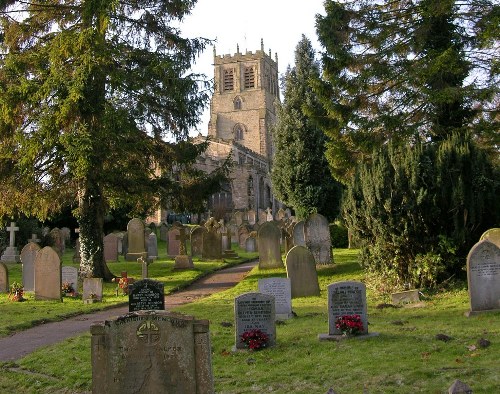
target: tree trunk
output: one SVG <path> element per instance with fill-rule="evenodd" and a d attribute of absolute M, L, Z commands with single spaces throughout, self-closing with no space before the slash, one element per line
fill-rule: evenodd
<path fill-rule="evenodd" d="M 95 277 L 110 281 L 114 276 L 109 269 L 105 261 L 104 256 L 103 226 L 104 218 L 104 200 L 99 185 L 92 185 L 90 180 L 87 185 L 81 192 L 79 200 L 79 216 L 80 238 L 80 273 L 81 277 L 86 278 Z"/>

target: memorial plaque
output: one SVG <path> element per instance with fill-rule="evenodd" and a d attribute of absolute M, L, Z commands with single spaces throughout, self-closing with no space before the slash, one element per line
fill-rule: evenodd
<path fill-rule="evenodd" d="M 275 317 L 277 320 L 282 319 L 287 319 L 292 317 L 291 292 L 290 278 L 277 278 L 271 278 L 259 279 L 258 284 L 258 289 L 260 293 L 274 296 L 275 300 Z"/>
<path fill-rule="evenodd" d="M 141 310 L 165 310 L 164 286 L 161 282 L 149 279 L 144 279 L 136 282 L 132 285 L 129 286 L 129 311 L 133 312 Z"/>
<path fill-rule="evenodd" d="M 241 295 L 235 298 L 235 308 L 236 330 L 235 342 L 237 349 L 246 349 L 245 345 L 241 340 L 241 336 L 244 332 L 255 329 L 259 329 L 269 336 L 268 346 L 273 346 L 276 342 L 275 307 L 275 301 L 272 295 L 250 292 Z"/>

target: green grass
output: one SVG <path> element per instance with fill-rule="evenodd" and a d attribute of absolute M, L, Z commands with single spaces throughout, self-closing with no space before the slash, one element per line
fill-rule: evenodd
<path fill-rule="evenodd" d="M 467 292 L 464 285 L 432 293 L 424 293 L 425 299 L 421 304 L 399 308 L 376 308 L 380 304 L 389 302 L 387 296 L 368 291 L 368 307 L 370 331 L 379 333 L 378 337 L 366 339 L 350 339 L 339 342 L 318 342 L 318 334 L 328 332 L 326 285 L 341 280 L 363 280 L 363 273 L 356 259 L 356 252 L 351 250 L 335 250 L 335 266 L 318 268 L 321 291 L 320 297 L 294 299 L 292 303 L 296 317 L 277 327 L 277 346 L 258 352 L 231 352 L 234 341 L 234 327 L 224 327 L 221 322 L 234 322 L 233 311 L 234 297 L 246 291 L 256 291 L 259 277 L 286 276 L 284 269 L 265 271 L 254 270 L 236 287 L 197 302 L 179 307 L 177 311 L 210 320 L 213 371 L 217 393 L 285 393 L 324 394 L 332 386 L 338 394 L 368 393 L 445 393 L 456 378 L 470 385 L 476 393 L 492 394 L 500 391 L 500 313 L 490 313 L 468 318 L 463 314 L 469 308 Z M 85 393 L 90 391 L 91 383 L 90 336 L 86 334 L 36 352 L 14 363 L 0 364 L 0 392 L 19 393 Z M 480 338 L 491 340 L 491 345 L 485 349 L 476 346 Z M 436 334 L 445 334 L 453 338 L 445 342 L 436 339 Z"/>

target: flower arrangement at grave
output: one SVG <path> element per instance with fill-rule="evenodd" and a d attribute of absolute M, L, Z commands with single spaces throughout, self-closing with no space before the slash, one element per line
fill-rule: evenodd
<path fill-rule="evenodd" d="M 268 346 L 269 337 L 266 333 L 259 329 L 253 329 L 246 331 L 240 335 L 240 338 L 247 348 L 251 350 L 260 350 Z"/>
<path fill-rule="evenodd" d="M 361 334 L 364 330 L 362 321 L 360 315 L 355 314 L 353 315 L 343 315 L 336 318 L 335 323 L 335 327 L 342 332 L 342 334 L 346 336 L 357 335 Z"/>
<path fill-rule="evenodd" d="M 10 290 L 8 298 L 12 301 L 14 301 L 19 302 L 24 301 L 23 294 L 24 290 L 22 284 L 18 282 L 13 282 L 10 287 Z"/>
<path fill-rule="evenodd" d="M 61 287 L 63 295 L 74 296 L 75 296 L 75 290 L 70 282 L 63 282 Z"/>
<path fill-rule="evenodd" d="M 119 278 L 114 278 L 113 277 L 112 282 L 118 282 L 117 291 L 121 289 L 122 295 L 127 295 L 128 293 L 129 288 L 129 284 L 133 283 L 133 279 L 131 278 L 126 277 L 123 277 Z"/>

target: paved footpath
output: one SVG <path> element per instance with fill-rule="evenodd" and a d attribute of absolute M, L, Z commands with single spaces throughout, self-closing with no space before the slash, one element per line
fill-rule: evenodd
<path fill-rule="evenodd" d="M 0 361 L 13 361 L 23 357 L 41 347 L 51 345 L 73 336 L 86 332 L 94 322 L 101 321 L 128 313 L 128 305 L 125 305 L 89 314 L 80 315 L 57 322 L 51 322 L 30 328 L 0 339 Z M 165 297 L 165 305 L 167 310 L 183 304 L 189 303 L 212 294 L 231 288 L 244 278 L 249 271 L 256 265 L 257 260 L 245 263 L 217 271 L 195 282 L 188 287 Z"/>

